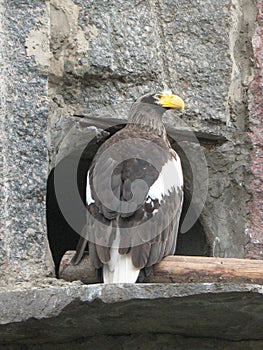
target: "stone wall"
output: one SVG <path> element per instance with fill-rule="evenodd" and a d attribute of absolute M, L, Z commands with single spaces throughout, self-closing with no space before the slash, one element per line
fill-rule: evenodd
<path fill-rule="evenodd" d="M 12 0 L 2 1 L 0 6 L 1 122 L 0 138 L 1 152 L 1 203 L 0 252 L 1 284 L 0 303 L 8 306 L 2 314 L 0 331 L 5 335 L 0 346 L 10 348 L 25 346 L 28 338 L 32 347 L 40 341 L 27 333 L 27 338 L 18 338 L 16 331 L 33 322 L 35 329 L 41 326 L 33 318 L 52 319 L 59 332 L 56 318 L 68 303 L 74 302 L 70 311 L 69 324 L 74 325 L 76 316 L 74 303 L 83 303 L 94 312 L 98 306 L 91 296 L 101 292 L 100 286 L 94 289 L 56 280 L 49 245 L 53 250 L 70 248 L 79 236 L 59 216 L 57 206 L 53 213 L 54 194 L 50 192 L 46 207 L 46 193 L 52 186 L 54 166 L 76 161 L 76 152 L 85 148 L 88 138 L 96 137 L 95 143 L 105 139 L 117 129 L 116 124 L 125 122 L 130 105 L 142 93 L 170 87 L 185 99 L 186 109 L 183 114 L 167 113 L 165 122 L 172 138 L 179 137 L 173 144 L 181 155 L 184 168 L 186 197 L 190 203 L 193 192 L 197 193 L 194 203 L 197 211 L 207 190 L 206 201 L 198 222 L 201 231 L 205 234 L 209 248 L 204 254 L 217 256 L 262 258 L 262 22 L 262 2 L 250 0 L 181 0 L 115 1 L 53 0 Z M 249 302 L 250 294 L 254 290 L 258 311 L 262 304 L 262 287 L 235 287 L 202 285 L 196 292 L 208 309 L 225 304 L 225 311 L 231 303 L 233 315 L 237 303 L 240 311 L 228 338 L 217 342 L 218 348 L 235 348 L 231 342 L 243 340 L 230 336 L 247 324 L 252 324 L 245 335 L 244 348 L 263 348 L 260 321 Z M 132 343 L 135 347 L 143 336 L 150 345 L 153 338 L 162 345 L 195 344 L 200 327 L 194 328 L 191 334 L 186 330 L 190 312 L 185 317 L 185 328 L 171 331 L 168 326 L 161 332 L 167 336 L 152 335 L 147 332 L 114 333 L 122 338 L 128 349 Z M 148 300 L 155 298 L 155 305 L 167 292 L 161 288 L 164 295 L 149 295 L 150 286 L 136 286 L 136 298 Z M 80 340 L 80 334 L 71 327 L 71 338 L 60 338 L 66 349 L 68 341 L 74 341 L 74 346 L 92 344 L 95 338 Z M 84 185 L 85 170 L 97 149 L 90 147 L 81 156 L 82 172 L 80 183 Z M 102 131 L 103 125 L 90 126 L 89 116 L 95 116 L 116 126 L 110 131 Z M 56 342 L 52 328 L 46 330 L 44 321 L 39 347 L 44 349 L 46 340 L 53 333 L 52 343 Z M 105 329 L 102 315 L 97 330 L 111 346 L 115 341 Z M 207 348 L 216 348 L 215 342 L 206 338 L 207 323 L 203 322 L 201 327 L 203 342 Z M 181 303 L 180 286 L 172 286 L 169 296 Z M 185 290 L 185 304 L 196 286 L 189 285 Z M 126 305 L 133 312 L 137 305 L 131 296 Z M 163 314 L 151 305 L 153 318 L 160 319 Z M 186 245 L 192 238 L 193 232 L 183 234 Z M 118 302 L 120 314 L 123 315 L 121 299 L 116 298 L 109 303 Z M 185 136 L 187 132 L 197 137 L 199 144 Z M 203 293 L 211 293 L 211 301 L 202 300 Z M 107 306 L 113 320 L 120 315 Z M 214 294 L 226 292 L 221 299 L 213 298 Z M 103 287 L 104 294 L 111 293 L 111 288 Z M 200 163 L 200 154 L 205 156 L 206 163 Z M 215 319 L 215 324 L 223 324 L 221 317 Z M 46 225 L 46 209 L 51 220 Z M 86 115 L 81 119 L 73 115 Z M 199 303 L 198 296 L 193 305 Z M 16 299 L 16 292 L 22 297 Z"/>
<path fill-rule="evenodd" d="M 263 91 L 262 87 L 263 81 L 263 7 L 262 1 L 258 1 L 257 5 L 258 11 L 255 32 L 253 38 L 253 52 L 255 67 L 255 75 L 252 83 L 250 87 L 251 101 L 250 106 L 251 110 L 249 128 L 249 133 L 253 147 L 251 158 L 251 169 L 253 176 L 253 180 L 251 184 L 252 199 L 249 204 L 250 215 L 248 222 L 248 230 L 250 239 L 247 248 L 247 252 L 246 256 L 250 258 L 262 259 L 263 253 L 263 194 L 263 152 L 262 148 L 263 140 Z"/>
<path fill-rule="evenodd" d="M 169 86 L 185 99 L 186 110 L 183 115 L 167 114 L 164 119 L 170 131 L 182 126 L 199 136 L 201 147 L 196 150 L 192 143 L 184 140 L 175 146 L 181 155 L 184 168 L 186 196 L 190 201 L 193 190 L 193 171 L 198 193 L 196 207 L 203 206 L 198 200 L 208 189 L 205 206 L 200 216 L 200 221 L 209 247 L 205 254 L 228 257 L 245 257 L 245 248 L 249 240 L 248 223 L 250 215 L 251 185 L 250 153 L 252 146 L 248 131 L 250 122 L 249 87 L 254 75 L 252 39 L 257 9 L 252 1 L 225 1 L 218 3 L 214 1 L 139 1 L 131 4 L 125 1 L 114 1 L 110 3 L 102 1 L 66 1 L 53 0 L 51 4 L 51 58 L 49 88 L 51 109 L 49 134 L 50 146 L 50 169 L 64 157 L 87 143 L 87 133 L 91 131 L 84 123 L 76 123 L 71 114 L 95 115 L 99 117 L 111 114 L 124 122 L 131 104 L 141 93 Z M 83 160 L 87 167 L 95 152 L 91 149 Z M 197 153 L 205 154 L 206 164 L 201 164 Z M 186 233 L 183 239 L 191 241 L 192 237 Z M 185 150 L 193 156 L 190 160 Z M 92 129 L 95 137 L 97 130 Z M 207 169 L 208 177 L 204 174 Z"/>
<path fill-rule="evenodd" d="M 0 348 L 11 350 L 23 349 L 27 350 L 72 349 L 147 349 L 189 349 L 202 350 L 206 349 L 225 350 L 245 350 L 249 349 L 258 350 L 262 349 L 263 342 L 262 325 L 262 298 L 263 290 L 262 286 L 253 285 L 213 284 L 208 283 L 204 284 L 193 283 L 187 284 L 165 284 L 83 285 L 75 284 L 49 287 L 37 287 L 29 289 L 18 289 L 11 291 L 0 290 L 1 321 L 0 330 Z M 14 299 L 10 304 L 10 297 Z"/>
<path fill-rule="evenodd" d="M 46 4 L 42 1 L 9 1 L 1 3 L 1 88 L 2 92 L 1 127 L 1 203 L 0 207 L 1 217 L 0 237 L 1 245 L 0 251 L 1 279 L 3 283 L 11 279 L 18 281 L 47 274 L 50 269 L 47 265 L 47 244 L 45 210 L 46 184 L 48 173 L 47 123 L 48 119 L 48 56 L 44 53 L 49 51 L 49 16 Z"/>

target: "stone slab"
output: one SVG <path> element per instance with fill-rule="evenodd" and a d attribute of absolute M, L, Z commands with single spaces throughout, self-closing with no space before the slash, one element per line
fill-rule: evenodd
<path fill-rule="evenodd" d="M 50 286 L 30 288 L 20 286 L 15 290 L 1 291 L 0 296 L 1 319 L 0 334 L 1 344 L 42 344 L 65 343 L 80 339 L 98 336 L 111 336 L 165 334 L 194 338 L 216 338 L 230 341 L 255 340 L 263 340 L 262 318 L 263 306 L 263 287 L 259 285 L 210 284 L 155 284 L 85 285 L 57 282 L 50 280 Z"/>

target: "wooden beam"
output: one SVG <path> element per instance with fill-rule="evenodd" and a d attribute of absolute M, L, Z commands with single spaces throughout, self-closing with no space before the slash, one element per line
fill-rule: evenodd
<path fill-rule="evenodd" d="M 199 257 L 196 256 L 168 256 L 155 266 L 153 275 L 148 278 L 147 282 L 169 283 L 180 282 L 216 282 L 239 283 L 256 283 L 263 284 L 263 261 L 257 260 L 240 259 L 232 258 Z"/>
<path fill-rule="evenodd" d="M 75 253 L 75 251 L 67 251 L 64 255 L 61 260 L 59 271 L 59 278 L 63 279 L 70 282 L 77 280 L 79 280 L 86 284 L 89 284 L 100 283 L 100 282 L 97 277 L 96 274 L 94 267 L 92 266 L 90 262 L 88 253 L 84 252 L 84 257 L 78 265 L 72 265 L 70 262 L 73 257 Z"/>
<path fill-rule="evenodd" d="M 159 263 L 154 266 L 152 275 L 145 279 L 144 283 L 189 283 L 193 282 L 202 283 L 222 282 L 227 283 L 248 283 L 263 284 L 263 260 L 256 260 L 229 258 L 221 258 L 194 256 L 175 256 L 167 256 Z M 68 250 L 62 258 L 60 266 L 59 277 L 67 281 L 81 280 L 84 284 L 91 284 L 100 282 L 97 277 L 95 271 L 90 262 L 88 253 L 85 254 L 81 262 L 75 266 L 71 265 L 70 261 L 75 252 Z"/>

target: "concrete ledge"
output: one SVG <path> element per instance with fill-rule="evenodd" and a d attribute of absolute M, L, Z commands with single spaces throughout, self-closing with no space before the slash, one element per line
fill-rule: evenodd
<path fill-rule="evenodd" d="M 195 338 L 215 338 L 231 341 L 254 340 L 263 340 L 262 318 L 263 310 L 263 286 L 243 284 L 158 284 L 84 285 L 77 283 L 64 283 L 59 281 L 53 285 L 31 288 L 24 287 L 20 289 L 1 291 L 0 296 L 1 319 L 0 334 L 0 344 L 48 344 L 67 343 L 75 340 L 97 336 L 119 336 L 132 335 L 167 334 Z"/>

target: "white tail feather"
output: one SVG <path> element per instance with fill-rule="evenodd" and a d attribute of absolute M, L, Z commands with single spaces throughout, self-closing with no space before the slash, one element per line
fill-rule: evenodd
<path fill-rule="evenodd" d="M 104 283 L 135 283 L 139 275 L 140 269 L 135 268 L 132 262 L 131 253 L 120 255 L 118 249 L 119 251 L 119 245 L 120 239 L 119 235 L 119 231 L 117 228 L 116 237 L 114 241 L 110 250 L 110 254 L 111 258 L 109 262 L 103 265 L 103 277 Z"/>
<path fill-rule="evenodd" d="M 116 259 L 116 263 L 112 269 L 110 268 L 110 264 L 105 264 L 103 267 L 103 277 L 104 283 L 135 283 L 138 277 L 140 270 L 135 268 L 132 263 L 131 254 L 119 255 L 121 254 L 117 253 L 118 255 Z"/>

